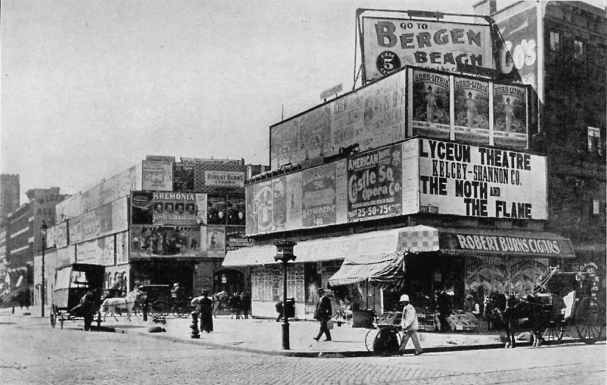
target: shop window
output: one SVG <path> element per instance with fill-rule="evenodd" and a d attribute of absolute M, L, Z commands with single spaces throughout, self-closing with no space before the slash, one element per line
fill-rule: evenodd
<path fill-rule="evenodd" d="M 599 155 L 602 155 L 601 143 L 600 130 L 599 128 L 592 127 L 588 127 L 588 131 L 587 135 L 588 139 L 588 144 L 587 148 L 589 153 L 595 153 Z"/>

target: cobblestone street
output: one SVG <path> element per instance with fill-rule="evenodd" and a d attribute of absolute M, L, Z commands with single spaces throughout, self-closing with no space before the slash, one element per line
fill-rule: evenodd
<path fill-rule="evenodd" d="M 85 333 L 77 329 L 79 323 L 67 323 L 64 330 L 50 328 L 49 324 L 38 318 L 19 318 L 1 317 L 0 322 L 0 377 L 3 384 L 194 384 L 400 384 L 404 383 L 427 384 L 489 384 L 514 383 L 605 384 L 605 343 L 589 346 L 577 344 L 537 349 L 523 348 L 512 350 L 499 349 L 444 353 L 428 353 L 421 356 L 341 358 L 334 357 L 316 358 L 290 358 L 278 356 L 244 353 L 189 344 L 133 334 L 103 333 Z"/>

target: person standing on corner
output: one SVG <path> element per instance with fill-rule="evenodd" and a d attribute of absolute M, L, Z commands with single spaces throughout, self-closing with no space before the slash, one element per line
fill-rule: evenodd
<path fill-rule="evenodd" d="M 404 303 L 403 312 L 401 322 L 401 328 L 403 329 L 404 333 L 400 348 L 400 353 L 403 354 L 409 339 L 412 339 L 415 349 L 415 355 L 419 355 L 422 354 L 422 350 L 417 332 L 418 328 L 418 321 L 415 309 L 409 302 L 409 298 L 407 294 L 403 294 L 400 299 L 400 302 Z"/>
<path fill-rule="evenodd" d="M 198 312 L 200 321 L 200 331 L 205 331 L 209 333 L 213 331 L 213 300 L 208 297 L 209 290 L 204 289 L 206 290 L 202 290 L 202 295 L 193 299 L 191 302 L 191 305 L 196 306 L 196 312 Z"/>
<path fill-rule="evenodd" d="M 314 339 L 318 342 L 323 334 L 327 335 L 325 341 L 331 341 L 331 336 L 330 331 L 328 328 L 328 322 L 332 316 L 332 309 L 331 302 L 327 295 L 326 296 L 325 290 L 321 288 L 317 292 L 320 297 L 320 299 L 317 305 L 315 313 L 315 319 L 320 321 L 320 329 L 318 335 Z"/>

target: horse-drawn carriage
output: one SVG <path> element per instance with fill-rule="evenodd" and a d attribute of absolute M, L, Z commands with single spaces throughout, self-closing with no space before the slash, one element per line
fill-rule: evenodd
<path fill-rule="evenodd" d="M 90 330 L 91 323 L 96 319 L 98 328 L 101 322 L 101 318 L 99 310 L 101 302 L 101 291 L 103 286 L 104 270 L 104 266 L 85 264 L 72 264 L 56 270 L 55 280 L 50 317 L 51 326 L 54 328 L 58 320 L 62 329 L 65 320 L 69 320 L 84 319 L 84 330 Z"/>
<path fill-rule="evenodd" d="M 605 310 L 593 295 L 593 286 L 596 287 L 596 274 L 592 271 L 567 272 L 555 267 L 550 269 L 549 274 L 545 277 L 540 277 L 532 295 L 522 298 L 493 293 L 490 297 L 490 308 L 485 315 L 502 323 L 507 335 L 506 347 L 515 347 L 514 328 L 524 321 L 532 331 L 534 337 L 533 346 L 539 346 L 543 342 L 560 343 L 565 330 L 575 330 L 579 338 L 586 344 L 593 344 L 601 337 L 605 324 Z"/>
<path fill-rule="evenodd" d="M 177 318 L 188 318 L 192 310 L 192 307 L 188 298 L 177 298 L 173 296 L 170 285 L 158 284 L 151 284 L 149 285 L 143 285 L 139 287 L 139 290 L 146 292 L 147 297 L 147 301 L 149 304 L 149 314 L 154 318 L 165 318 L 170 314 Z"/>

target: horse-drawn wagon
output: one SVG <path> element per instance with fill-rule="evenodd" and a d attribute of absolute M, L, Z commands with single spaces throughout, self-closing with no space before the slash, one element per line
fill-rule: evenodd
<path fill-rule="evenodd" d="M 593 295 L 593 287 L 597 288 L 595 271 L 566 272 L 558 267 L 550 268 L 549 274 L 540 278 L 534 292 L 525 298 L 519 298 L 502 294 L 493 293 L 490 297 L 489 305 L 491 309 L 486 311 L 486 315 L 491 318 L 491 314 L 502 323 L 505 329 L 507 338 L 506 347 L 514 347 L 515 343 L 514 332 L 514 327 L 526 321 L 534 337 L 533 346 L 539 346 L 543 342 L 560 342 L 566 329 L 570 336 L 574 330 L 581 341 L 587 344 L 593 344 L 601 337 L 605 324 L 605 310 Z"/>
<path fill-rule="evenodd" d="M 170 285 L 160 284 L 152 284 L 148 285 L 143 285 L 139 287 L 139 290 L 146 292 L 147 298 L 149 305 L 149 314 L 154 318 L 165 318 L 172 313 L 174 317 L 185 318 L 189 317 L 192 310 L 189 299 L 176 297 L 172 293 Z"/>
<path fill-rule="evenodd" d="M 101 322 L 99 310 L 101 302 L 101 291 L 103 286 L 104 270 L 103 266 L 84 264 L 73 264 L 57 269 L 55 279 L 50 316 L 50 325 L 54 328 L 58 320 L 62 329 L 66 320 L 84 319 L 84 331 L 90 330 L 92 322 L 96 319 L 98 328 Z"/>

